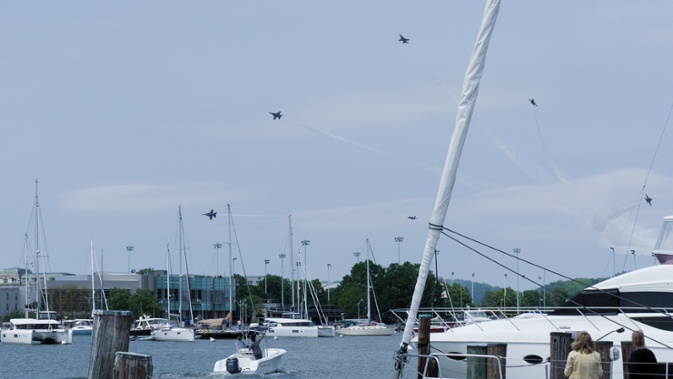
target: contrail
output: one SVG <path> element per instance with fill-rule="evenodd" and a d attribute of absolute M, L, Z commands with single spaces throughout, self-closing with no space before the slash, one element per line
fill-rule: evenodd
<path fill-rule="evenodd" d="M 290 122 L 308 129 L 319 133 L 336 140 L 347 143 L 365 150 L 397 160 L 411 166 L 415 166 L 423 171 L 435 174 L 439 174 L 441 170 L 437 167 L 426 165 L 416 162 L 411 161 L 370 146 L 351 140 L 305 124 L 303 124 L 291 118 L 287 118 Z"/>

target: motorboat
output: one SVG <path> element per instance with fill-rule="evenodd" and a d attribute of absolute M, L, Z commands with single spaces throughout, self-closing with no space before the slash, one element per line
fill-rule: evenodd
<path fill-rule="evenodd" d="M 265 318 L 265 325 L 268 329 L 267 333 L 272 336 L 277 337 L 319 337 L 319 328 L 311 320 L 307 319 L 281 318 Z"/>
<path fill-rule="evenodd" d="M 89 319 L 76 319 L 72 320 L 66 320 L 63 322 L 63 326 L 71 330 L 73 335 L 91 335 L 93 330 L 93 320 Z"/>
<path fill-rule="evenodd" d="M 552 332 L 578 332 L 583 330 L 589 332 L 595 341 L 607 341 L 618 347 L 624 342 L 630 341 L 631 331 L 642 330 L 646 337 L 647 346 L 652 350 L 660 363 L 673 361 L 673 264 L 673 215 L 665 218 L 654 252 L 661 264 L 640 269 L 613 277 L 583 290 L 564 305 L 548 313 L 530 313 L 517 317 L 465 324 L 442 333 L 433 333 L 431 339 L 432 350 L 438 354 L 457 354 L 443 357 L 439 360 L 442 376 L 466 377 L 466 356 L 468 345 L 485 345 L 491 343 L 502 343 L 507 345 L 506 371 L 508 376 L 525 379 L 544 378 L 550 364 L 550 337 Z M 612 361 L 613 370 L 612 378 L 619 379 L 625 378 L 622 369 L 625 357 L 617 356 Z"/>
<path fill-rule="evenodd" d="M 256 333 L 251 334 L 251 343 L 247 345 L 241 342 L 241 344 L 235 353 L 215 363 L 214 372 L 226 372 L 230 374 L 268 374 L 278 371 L 279 360 L 288 352 L 284 349 L 277 348 L 259 347 L 264 340 L 264 334 L 261 334 L 261 338 L 255 342 Z"/>
<path fill-rule="evenodd" d="M 133 324 L 130 332 L 130 336 L 135 337 L 149 337 L 152 331 L 160 328 L 169 323 L 169 320 L 165 318 L 154 318 L 145 316 L 141 316 L 139 319 L 135 320 Z"/>

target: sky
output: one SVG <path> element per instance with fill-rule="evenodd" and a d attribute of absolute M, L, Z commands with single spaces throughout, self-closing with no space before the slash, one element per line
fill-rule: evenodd
<path fill-rule="evenodd" d="M 23 266 L 24 233 L 28 233 L 37 180 L 50 271 L 90 274 L 90 243 L 104 271 L 125 272 L 143 268 L 166 269 L 166 250 L 171 250 L 174 272 L 178 266 L 178 207 L 182 209 L 189 274 L 237 273 L 290 276 L 289 254 L 305 255 L 308 277 L 336 281 L 349 273 L 359 251 L 365 259 L 368 239 L 376 262 L 385 267 L 398 261 L 420 263 L 442 168 L 455 122 L 457 100 L 484 9 L 484 1 L 321 1 L 9 2 L 0 3 L 0 189 L 0 268 Z M 444 226 L 510 254 L 517 247 L 524 262 L 518 264 L 522 290 L 567 277 L 603 277 L 653 264 L 651 254 L 663 217 L 673 214 L 673 134 L 668 119 L 673 103 L 673 3 L 669 1 L 599 0 L 503 1 L 488 54 L 478 99 Z M 515 259 L 480 247 L 490 260 L 442 236 L 438 244 L 437 267 L 440 276 L 514 287 Z M 202 215 L 212 209 L 219 213 L 213 221 Z M 237 263 L 228 267 L 229 246 Z M 644 193 L 653 198 L 651 206 L 644 202 Z M 228 203 L 233 233 L 229 234 Z M 269 112 L 284 114 L 276 121 Z M 411 40 L 401 44 L 400 34 Z"/>

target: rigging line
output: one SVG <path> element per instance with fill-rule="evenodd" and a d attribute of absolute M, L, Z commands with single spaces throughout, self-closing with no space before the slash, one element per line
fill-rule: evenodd
<path fill-rule="evenodd" d="M 634 329 L 615 320 L 608 318 L 605 314 L 599 313 L 595 310 L 584 305 L 578 303 L 572 299 L 568 299 L 567 301 L 573 303 L 580 308 L 592 314 L 599 316 L 613 323 L 629 330 L 633 331 Z M 642 307 L 651 311 L 671 317 L 663 310 L 655 309 L 649 306 L 637 303 L 634 301 L 601 289 L 591 286 L 587 287 L 598 291 L 615 298 L 627 300 L 637 306 Z M 471 247 L 444 232 L 442 232 L 445 236 L 486 259 L 498 265 L 515 274 L 517 272 L 509 268 Z M 541 285 L 533 280 L 528 278 L 524 275 L 519 275 L 524 279 L 548 291 L 547 287 Z M 586 284 L 574 279 L 555 273 L 558 275 L 565 278 L 580 284 L 584 285 Z M 672 347 L 663 342 L 651 339 L 670 349 Z M 490 248 L 510 256 L 510 254 L 495 248 Z M 468 237 L 464 237 L 487 247 L 490 247 L 477 241 L 473 240 Z M 618 305 L 616 308 L 620 308 Z M 629 317 L 630 320 L 633 320 Z"/>
<path fill-rule="evenodd" d="M 519 260 L 532 266 L 543 269 L 558 276 L 568 280 L 582 285 L 586 285 L 586 283 L 569 277 L 526 260 L 518 258 L 515 256 L 506 252 L 454 231 L 445 227 L 444 229 L 462 237 L 485 247 L 501 253 L 508 256 Z M 526 275 L 517 274 L 516 271 L 498 262 L 472 247 L 443 231 L 442 234 L 461 245 L 479 255 L 514 274 L 531 283 L 543 288 L 548 291 L 548 288 L 533 280 L 525 276 Z M 584 289 L 592 289 L 621 300 L 625 300 L 634 306 L 640 307 L 655 312 L 670 316 L 669 314 L 662 310 L 657 309 L 635 301 L 596 287 L 591 284 Z M 567 300 L 595 314 L 596 312 L 570 299 Z"/>

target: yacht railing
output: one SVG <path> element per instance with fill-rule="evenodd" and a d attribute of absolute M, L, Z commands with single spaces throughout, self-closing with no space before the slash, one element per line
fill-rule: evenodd
<path fill-rule="evenodd" d="M 424 359 L 425 361 L 423 367 L 418 373 L 422 379 L 452 379 L 453 377 L 444 376 L 439 360 L 441 358 L 454 358 L 477 359 L 481 358 L 486 361 L 491 360 L 495 361 L 494 365 L 498 368 L 498 377 L 495 379 L 503 379 L 504 375 L 503 370 L 505 357 L 493 355 L 479 354 L 467 354 L 445 353 L 433 353 L 429 354 L 411 353 L 406 353 L 401 356 L 395 358 L 403 359 L 406 363 L 410 358 L 417 359 Z M 433 370 L 437 370 L 437 375 L 429 372 Z M 430 365 L 432 361 L 434 364 Z"/>

